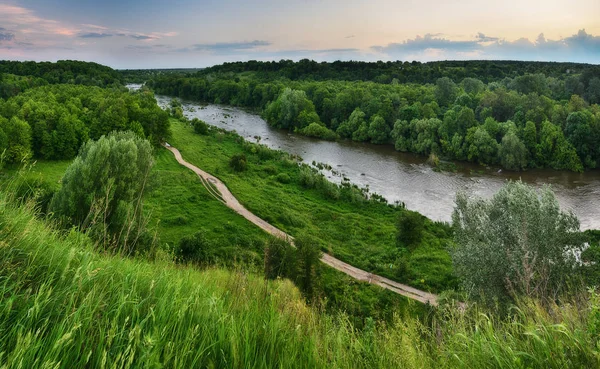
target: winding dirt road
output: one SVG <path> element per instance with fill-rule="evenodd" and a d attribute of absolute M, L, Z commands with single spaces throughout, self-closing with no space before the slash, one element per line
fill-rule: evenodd
<path fill-rule="evenodd" d="M 203 184 L 212 195 L 227 206 L 242 216 L 268 233 L 276 237 L 293 242 L 293 237 L 273 226 L 249 211 L 236 199 L 222 181 L 217 178 L 184 160 L 178 150 L 166 143 L 165 147 L 172 152 L 179 163 L 196 173 L 200 178 Z M 430 304 L 437 307 L 437 296 L 388 279 L 365 271 L 348 264 L 328 254 L 323 254 L 321 261 L 331 267 L 348 275 L 357 280 L 367 282 L 381 287 L 425 304 Z M 220 194 L 215 194 L 211 185 L 215 187 Z"/>

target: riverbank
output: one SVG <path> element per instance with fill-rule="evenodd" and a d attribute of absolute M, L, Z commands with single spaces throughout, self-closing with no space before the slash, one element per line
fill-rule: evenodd
<path fill-rule="evenodd" d="M 306 163 L 321 162 L 330 165 L 340 176 L 325 172 L 331 181 L 340 182 L 344 177 L 361 187 L 369 187 L 370 191 L 380 194 L 391 203 L 398 201 L 405 203 L 407 208 L 418 212 L 435 221 L 449 221 L 454 207 L 454 199 L 458 191 L 464 191 L 475 196 L 490 198 L 509 180 L 521 180 L 528 184 L 540 187 L 547 184 L 551 185 L 562 207 L 575 213 L 579 219 L 583 230 L 600 228 L 600 218 L 597 211 L 600 207 L 600 169 L 583 173 L 549 170 L 530 170 L 523 172 L 499 171 L 470 163 L 458 162 L 458 172 L 437 172 L 426 163 L 427 157 L 395 151 L 393 147 L 348 141 L 329 142 L 293 134 L 287 131 L 270 127 L 260 116 L 236 107 L 201 103 L 183 100 L 184 115 L 189 118 L 197 118 L 217 127 L 236 132 L 249 141 L 256 141 L 259 136 L 261 144 L 302 157 Z M 160 106 L 167 105 L 172 98 L 165 96 L 156 96 Z"/>

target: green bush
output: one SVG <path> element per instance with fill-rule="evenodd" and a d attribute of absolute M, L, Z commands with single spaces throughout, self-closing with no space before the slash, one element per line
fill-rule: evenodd
<path fill-rule="evenodd" d="M 291 177 L 286 173 L 280 173 L 276 176 L 276 180 L 281 183 L 286 184 L 290 183 L 291 181 Z"/>
<path fill-rule="evenodd" d="M 330 129 L 321 124 L 314 122 L 304 128 L 299 130 L 298 132 L 306 136 L 324 139 L 333 141 L 337 139 L 338 137 L 336 133 Z"/>
<path fill-rule="evenodd" d="M 397 244 L 401 247 L 405 246 L 406 247 L 413 248 L 420 243 L 423 236 L 424 226 L 424 218 L 420 213 L 409 211 L 404 211 L 399 217 L 397 224 Z"/>
<path fill-rule="evenodd" d="M 247 159 L 246 155 L 242 153 L 243 154 L 236 154 L 231 157 L 229 164 L 231 168 L 238 172 L 245 171 L 247 168 Z"/>
<path fill-rule="evenodd" d="M 209 132 L 209 128 L 208 124 L 203 121 L 198 119 L 199 118 L 194 118 L 191 122 L 192 125 L 195 132 L 195 133 L 203 135 L 207 135 Z"/>

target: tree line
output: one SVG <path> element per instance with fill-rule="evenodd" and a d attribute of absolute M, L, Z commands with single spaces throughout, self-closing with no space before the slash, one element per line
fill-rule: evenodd
<path fill-rule="evenodd" d="M 372 62 L 350 61 L 320 62 L 304 59 L 297 62 L 291 60 L 234 62 L 225 63 L 198 71 L 196 76 L 224 73 L 231 73 L 256 72 L 261 78 L 272 79 L 284 78 L 292 80 L 326 80 L 371 81 L 381 83 L 435 83 L 437 79 L 447 77 L 458 83 L 466 77 L 476 78 L 486 83 L 500 81 L 506 78 L 513 78 L 530 74 L 542 74 L 546 76 L 561 79 L 565 79 L 577 75 L 586 88 L 590 80 L 600 74 L 600 67 L 596 65 L 574 63 L 552 62 L 496 61 L 440 61 L 424 63 L 416 61 L 384 61 Z"/>
<path fill-rule="evenodd" d="M 435 83 L 415 84 L 328 80 L 322 81 L 278 79 L 265 79 L 259 74 L 211 73 L 200 72 L 192 76 L 172 74 L 152 78 L 147 84 L 158 93 L 199 100 L 261 109 L 265 118 L 271 125 L 312 136 L 330 139 L 344 138 L 359 141 L 394 145 L 397 150 L 500 166 L 512 170 L 522 170 L 528 168 L 550 168 L 576 171 L 597 168 L 600 164 L 600 75 L 589 79 L 590 73 L 566 74 L 560 78 L 548 76 L 541 73 L 523 75 L 488 83 L 474 77 L 466 77 L 457 83 L 448 77 L 438 78 Z"/>
<path fill-rule="evenodd" d="M 11 74 L 21 76 L 34 76 L 45 80 L 50 84 L 77 84 L 104 87 L 114 85 L 121 85 L 123 81 L 122 75 L 117 71 L 109 67 L 101 65 L 96 63 L 70 60 L 62 60 L 55 63 L 50 62 L 18 61 L 0 60 L 0 74 Z"/>
<path fill-rule="evenodd" d="M 17 163 L 31 157 L 53 160 L 65 160 L 74 158 L 83 144 L 90 139 L 96 140 L 113 131 L 124 131 L 129 130 L 157 145 L 169 135 L 168 114 L 158 107 L 152 93 L 146 90 L 135 93 L 131 93 L 125 89 L 104 89 L 96 87 L 68 85 L 50 85 L 30 89 L 23 93 L 5 100 L 0 99 L 0 152 L 4 152 L 4 163 Z"/>

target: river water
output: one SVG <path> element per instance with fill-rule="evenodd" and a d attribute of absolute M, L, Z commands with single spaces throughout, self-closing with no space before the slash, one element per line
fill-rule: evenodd
<path fill-rule="evenodd" d="M 309 138 L 271 127 L 258 115 L 233 107 L 212 104 L 206 105 L 197 102 L 183 101 L 184 113 L 189 118 L 198 118 L 212 125 L 234 131 L 251 141 L 257 142 L 255 137 L 260 137 L 262 143 L 270 147 L 301 156 L 306 163 L 317 162 L 326 163 L 354 183 L 362 187 L 368 186 L 371 192 L 376 192 L 391 202 L 400 201 L 405 203 L 407 208 L 418 212 L 434 220 L 449 221 L 451 216 L 457 191 L 465 191 L 470 194 L 490 198 L 508 180 L 521 180 L 539 187 L 550 183 L 563 209 L 573 211 L 579 218 L 582 229 L 600 229 L 600 170 L 582 173 L 546 170 L 532 170 L 524 172 L 501 171 L 497 168 L 487 168 L 467 163 L 458 163 L 458 172 L 437 172 L 425 163 L 426 158 L 416 155 L 397 152 L 389 145 L 377 145 L 347 141 L 333 142 Z M 172 98 L 165 96 L 156 96 L 160 106 L 166 106 Z M 339 182 L 342 178 L 327 171 L 329 179 Z"/>

